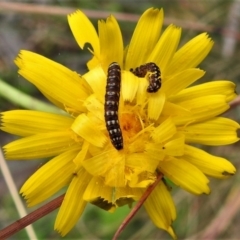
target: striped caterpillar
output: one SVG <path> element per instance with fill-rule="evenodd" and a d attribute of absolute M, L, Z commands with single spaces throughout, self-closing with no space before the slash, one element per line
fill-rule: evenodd
<path fill-rule="evenodd" d="M 138 77 L 145 77 L 148 72 L 150 72 L 150 75 L 148 76 L 149 80 L 149 85 L 147 89 L 147 92 L 151 93 L 155 92 L 159 91 L 158 90 L 161 86 L 161 73 L 159 68 L 155 63 L 151 62 L 140 66 L 139 68 L 138 66 L 135 70 L 131 69 L 130 70 L 132 73 Z"/>
<path fill-rule="evenodd" d="M 123 141 L 122 132 L 119 124 L 118 115 L 118 111 L 120 94 L 121 74 L 121 70 L 119 64 L 115 62 L 114 62 L 109 65 L 108 72 L 106 89 L 105 100 L 104 110 L 106 127 L 108 131 L 111 141 L 113 145 L 117 150 L 121 150 L 123 147 Z"/>

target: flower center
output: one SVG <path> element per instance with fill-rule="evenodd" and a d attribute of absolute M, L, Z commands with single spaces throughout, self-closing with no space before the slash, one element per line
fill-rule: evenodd
<path fill-rule="evenodd" d="M 130 112 L 121 114 L 120 119 L 120 123 L 123 134 L 123 138 L 127 140 L 128 139 L 130 139 L 135 136 L 138 132 L 142 130 L 142 126 L 139 117 L 134 113 L 128 113 Z"/>

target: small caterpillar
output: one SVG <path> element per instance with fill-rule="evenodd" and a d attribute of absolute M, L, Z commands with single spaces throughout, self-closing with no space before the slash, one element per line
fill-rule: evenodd
<path fill-rule="evenodd" d="M 109 65 L 108 72 L 106 89 L 105 100 L 104 110 L 106 127 L 108 131 L 111 141 L 113 145 L 117 150 L 121 150 L 123 147 L 123 143 L 122 132 L 119 123 L 118 116 L 118 112 L 120 93 L 121 71 L 119 64 L 115 62 L 114 62 Z"/>
<path fill-rule="evenodd" d="M 151 73 L 149 76 L 149 85 L 147 89 L 147 92 L 151 93 L 153 92 L 157 92 L 158 90 L 161 86 L 161 73 L 159 68 L 155 63 L 152 62 L 148 63 L 147 63 L 136 68 L 135 70 L 131 69 L 130 70 L 132 73 L 138 77 L 145 77 L 148 71 L 149 72 Z"/>

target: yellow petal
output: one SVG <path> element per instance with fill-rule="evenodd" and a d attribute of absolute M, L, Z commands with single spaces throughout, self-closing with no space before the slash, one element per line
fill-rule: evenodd
<path fill-rule="evenodd" d="M 132 188 L 128 186 L 127 186 L 123 188 L 116 188 L 113 193 L 112 199 L 114 199 L 118 205 L 119 204 L 121 203 L 119 201 L 122 197 L 122 199 L 127 198 L 131 198 L 135 200 L 139 200 L 142 195 L 142 191 L 141 189 L 133 188 Z"/>
<path fill-rule="evenodd" d="M 33 206 L 45 200 L 50 197 L 70 182 L 73 176 L 73 173 L 75 166 L 72 162 L 72 159 L 75 157 L 79 150 L 74 148 L 73 150 L 67 151 L 50 160 L 34 173 L 24 184 L 20 190 L 20 192 L 28 202 L 28 207 Z"/>
<path fill-rule="evenodd" d="M 135 188 L 139 188 L 144 189 L 146 188 L 155 182 L 156 178 L 155 171 L 154 173 L 150 173 L 145 171 L 139 174 L 132 174 L 131 178 L 128 184 L 130 187 Z"/>
<path fill-rule="evenodd" d="M 240 139 L 237 136 L 237 131 L 240 127 L 240 125 L 236 122 L 232 120 L 227 118 L 218 117 L 204 122 L 191 125 L 188 126 L 184 129 L 184 133 L 186 137 L 186 141 L 196 143 L 215 146 L 231 144 L 236 142 Z"/>
<path fill-rule="evenodd" d="M 100 57 L 99 58 L 95 56 L 93 58 L 92 56 L 92 60 L 91 58 L 87 63 L 87 66 L 89 70 L 91 70 L 95 68 L 101 66 L 99 65 L 100 59 L 99 61 Z"/>
<path fill-rule="evenodd" d="M 84 80 L 85 78 L 86 80 L 93 90 L 94 93 L 101 102 L 104 102 L 104 98 L 106 89 L 106 81 L 107 77 L 102 68 L 103 67 L 98 66 L 93 69 L 92 69 L 85 74 L 83 76 Z"/>
<path fill-rule="evenodd" d="M 106 143 L 107 139 L 103 132 L 100 131 L 93 121 L 90 119 L 84 114 L 80 114 L 75 120 L 72 125 L 71 128 L 74 132 L 80 136 L 85 140 L 94 145 L 94 146 L 101 147 Z"/>
<path fill-rule="evenodd" d="M 131 72 L 127 71 L 123 71 L 122 74 L 121 93 L 122 91 L 123 100 L 126 101 L 132 102 L 135 97 L 136 93 L 138 89 L 139 82 L 142 80 L 132 74 Z"/>
<path fill-rule="evenodd" d="M 161 91 L 161 90 L 156 93 L 150 94 L 149 94 L 148 111 L 148 115 L 149 119 L 153 120 L 157 120 L 159 117 L 161 113 L 164 106 L 164 105 L 166 98 L 164 92 Z"/>
<path fill-rule="evenodd" d="M 125 162 L 126 167 L 128 167 L 139 173 L 146 171 L 154 173 L 156 169 L 159 162 L 159 160 L 158 159 L 149 157 L 149 155 L 145 153 L 134 153 L 132 154 L 128 154 L 126 157 L 126 164 Z"/>
<path fill-rule="evenodd" d="M 189 68 L 193 68 L 199 65 L 208 54 L 211 49 L 213 45 L 213 41 L 210 39 L 206 33 L 202 33 L 191 40 L 178 50 L 174 56 L 171 63 L 168 65 L 165 74 L 165 76 L 172 75 Z"/>
<path fill-rule="evenodd" d="M 180 106 L 176 104 L 172 103 L 168 101 L 166 101 L 163 108 L 162 112 L 158 121 L 160 123 L 170 117 L 171 117 L 175 125 L 179 125 L 183 122 L 182 119 L 188 118 L 192 117 L 192 113 L 186 108 Z M 185 121 L 184 122 L 185 124 Z"/>
<path fill-rule="evenodd" d="M 234 83 L 226 80 L 217 80 L 219 81 L 214 81 L 197 85 L 195 86 L 184 89 L 178 93 L 174 96 L 172 96 L 168 99 L 172 102 L 180 102 L 185 101 L 189 99 L 197 98 L 202 96 L 217 95 L 226 95 L 226 101 L 228 102 L 234 99 L 236 96 L 235 90 L 236 86 Z"/>
<path fill-rule="evenodd" d="M 116 187 L 122 187 L 126 186 L 125 173 L 125 155 L 122 154 L 121 156 L 121 160 L 117 161 L 105 174 L 105 184 L 109 186 Z"/>
<path fill-rule="evenodd" d="M 210 191 L 209 186 L 207 185 L 209 181 L 205 175 L 196 167 L 187 161 L 182 159 L 178 159 L 173 157 L 168 157 L 165 161 L 161 161 L 158 167 L 159 171 L 161 172 L 173 182 L 177 185 L 189 192 L 193 194 L 200 194 L 204 193 L 208 194 Z"/>
<path fill-rule="evenodd" d="M 76 142 L 72 137 L 72 131 L 61 131 L 53 132 L 38 134 L 20 139 L 12 142 L 4 146 L 3 148 L 7 159 L 17 159 L 30 160 L 38 158 L 44 158 L 54 156 L 77 147 L 77 148 L 81 148 L 81 144 Z"/>
<path fill-rule="evenodd" d="M 93 177 L 87 187 L 83 195 L 83 199 L 88 202 L 90 202 L 99 207 L 110 212 L 112 212 L 114 211 L 116 207 L 115 205 L 115 201 L 113 201 L 113 197 L 112 196 L 113 192 L 113 188 L 108 186 L 104 184 L 104 182 L 103 178 L 97 177 Z"/>
<path fill-rule="evenodd" d="M 164 91 L 167 97 L 171 96 L 176 94 L 183 89 L 184 89 L 196 81 L 200 78 L 205 74 L 205 72 L 199 69 L 194 68 L 192 69 L 187 69 L 183 71 L 176 74 L 177 75 L 172 76 L 169 78 L 165 78 L 162 87 L 162 91 Z"/>
<path fill-rule="evenodd" d="M 75 172 L 77 172 L 82 165 L 83 160 L 85 159 L 88 153 L 89 147 L 90 144 L 86 141 L 84 141 L 84 142 L 81 149 L 78 153 L 73 160 L 73 161 L 76 165 Z"/>
<path fill-rule="evenodd" d="M 182 157 L 187 161 L 198 167 L 202 172 L 212 177 L 213 177 L 221 179 L 225 179 L 234 174 L 235 174 L 236 170 L 235 168 L 230 162 L 223 158 L 214 156 L 209 154 L 206 152 L 200 149 L 193 147 L 194 146 L 185 145 L 185 155 Z"/>
<path fill-rule="evenodd" d="M 173 25 L 171 25 L 167 27 L 167 28 L 163 33 L 153 50 L 151 54 L 146 62 L 154 62 L 159 66 L 162 73 L 164 73 L 166 67 L 169 63 L 174 55 L 179 43 L 181 34 L 181 28 L 179 28 Z"/>
<path fill-rule="evenodd" d="M 184 152 L 185 141 L 185 137 L 184 134 L 176 134 L 173 139 L 167 142 L 164 146 L 164 152 L 166 155 L 173 156 L 182 156 Z"/>
<path fill-rule="evenodd" d="M 185 136 L 182 134 L 178 134 L 180 133 L 176 134 L 170 140 L 165 143 L 147 143 L 146 146 L 145 150 L 149 158 L 158 159 L 158 161 L 159 161 L 163 160 L 165 155 L 174 156 L 182 156 L 184 153 L 185 140 Z"/>
<path fill-rule="evenodd" d="M 147 86 L 148 88 L 149 83 L 146 78 L 139 78 L 135 77 L 138 79 L 138 87 L 137 91 L 136 100 L 137 105 L 144 105 L 147 101 L 148 95 L 147 90 Z"/>
<path fill-rule="evenodd" d="M 96 94 L 93 94 L 89 96 L 84 103 L 84 105 L 89 112 L 88 115 L 89 117 L 90 113 L 96 117 L 95 120 L 96 118 L 102 121 L 101 122 L 105 121 L 104 120 L 104 116 L 103 111 L 104 113 L 104 107 L 103 105 L 98 99 L 95 95 Z M 104 126 L 105 128 L 105 123 Z"/>
<path fill-rule="evenodd" d="M 101 153 L 90 158 L 84 160 L 82 164 L 83 164 L 84 167 L 91 175 L 96 176 L 103 175 L 109 170 L 117 164 L 122 161 L 124 161 L 124 154 L 123 154 L 112 147 L 111 150 L 106 151 L 106 150 L 101 152 Z"/>
<path fill-rule="evenodd" d="M 142 193 L 141 189 L 131 188 L 127 186 L 123 188 L 113 188 L 105 185 L 104 183 L 104 179 L 99 177 L 94 177 L 90 182 L 84 193 L 83 198 L 85 200 L 94 204 L 101 208 L 110 212 L 112 212 L 115 210 L 116 206 L 122 206 L 126 204 L 130 204 L 134 201 L 132 200 L 137 200 L 141 197 Z"/>
<path fill-rule="evenodd" d="M 158 161 L 160 161 L 164 159 L 165 155 L 164 148 L 163 144 L 159 143 L 160 144 L 152 143 L 148 142 L 150 143 L 146 143 L 145 148 L 145 150 L 146 154 L 150 157 L 148 158 L 152 158 Z"/>
<path fill-rule="evenodd" d="M 106 74 L 109 66 L 112 62 L 117 62 L 120 66 L 122 69 L 123 57 L 123 42 L 120 28 L 115 18 L 111 14 L 111 16 L 107 18 L 106 22 L 102 21 L 104 20 L 98 22 L 99 35 L 99 39 L 101 48 L 101 65 Z"/>
<path fill-rule="evenodd" d="M 155 187 L 155 188 L 148 198 L 146 200 L 144 204 L 144 206 L 149 216 L 154 224 L 158 227 L 165 230 L 176 240 L 176 236 L 171 227 L 172 222 L 176 219 L 176 211 L 174 203 L 170 194 L 168 190 L 162 181 Z"/>
<path fill-rule="evenodd" d="M 91 177 L 82 167 L 77 174 L 78 175 L 74 176 L 69 186 L 63 201 L 59 211 L 55 222 L 54 229 L 58 231 L 62 236 L 65 236 L 74 226 L 78 220 L 86 206 L 87 202 L 83 200 L 82 196 L 88 184 L 91 179 Z"/>
<path fill-rule="evenodd" d="M 166 141 L 170 139 L 176 132 L 177 131 L 173 121 L 172 118 L 168 118 L 157 127 L 154 130 L 151 135 L 152 139 L 157 143 L 161 143 Z"/>
<path fill-rule="evenodd" d="M 155 46 L 159 38 L 162 26 L 163 18 L 163 9 L 158 9 L 151 8 L 146 10 L 140 18 L 138 22 L 129 45 L 126 57 L 125 68 L 127 70 L 134 68 L 146 63 L 146 60 L 151 53 Z"/>
<path fill-rule="evenodd" d="M 223 95 L 212 95 L 210 96 L 198 97 L 198 98 L 186 100 L 186 101 L 179 103 L 181 106 L 190 110 L 192 114 L 191 116 L 184 116 L 175 124 L 188 124 L 194 122 L 204 121 L 217 116 L 229 109 L 229 105 L 226 102 L 226 97 Z"/>
<path fill-rule="evenodd" d="M 69 117 L 64 116 L 55 114 L 36 111 L 26 110 L 10 110 L 12 111 L 2 112 L 1 117 L 2 125 L 0 129 L 6 132 L 20 136 L 27 136 L 35 134 L 56 131 L 61 131 L 67 129 L 69 129 L 73 121 L 73 119 Z"/>
<path fill-rule="evenodd" d="M 86 15 L 82 12 L 82 11 L 78 10 L 73 13 L 69 15 L 68 16 L 68 21 L 72 32 L 75 38 L 81 49 L 83 49 L 84 45 L 88 43 L 92 46 L 94 53 L 95 56 L 99 57 L 100 55 L 100 50 L 99 39 L 96 31 L 93 25 Z"/>
<path fill-rule="evenodd" d="M 87 82 L 76 73 L 70 70 L 62 65 L 55 62 L 40 55 L 28 51 L 22 50 L 18 56 L 15 61 L 16 65 L 19 66 L 19 74 L 35 85 L 40 91 L 47 96 L 51 96 L 51 97 L 64 105 L 79 111 L 80 112 L 85 110 L 82 103 L 88 96 L 92 91 Z"/>

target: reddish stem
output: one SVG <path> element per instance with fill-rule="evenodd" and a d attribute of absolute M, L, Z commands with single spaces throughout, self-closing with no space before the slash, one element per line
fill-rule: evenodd
<path fill-rule="evenodd" d="M 147 189 L 142 196 L 138 202 L 135 206 L 122 223 L 115 234 L 112 240 L 117 240 L 120 234 L 128 224 L 133 217 L 134 217 L 141 207 L 145 201 L 161 180 L 163 178 L 163 174 L 161 173 L 160 173 L 157 178 L 155 182 L 150 186 Z"/>
<path fill-rule="evenodd" d="M 64 198 L 64 194 L 63 194 L 45 205 L 41 207 L 24 217 L 19 220 L 18 220 L 12 224 L 1 230 L 0 231 L 0 239 L 6 239 L 13 235 L 24 228 L 29 225 L 46 215 L 58 208 L 61 204 Z"/>

